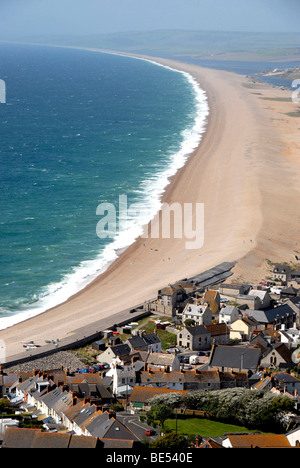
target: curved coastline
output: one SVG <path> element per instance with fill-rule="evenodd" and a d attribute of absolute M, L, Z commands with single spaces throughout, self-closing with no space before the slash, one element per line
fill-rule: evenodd
<path fill-rule="evenodd" d="M 149 180 L 144 180 L 144 187 L 145 195 L 152 190 L 151 199 L 146 201 L 148 211 L 143 215 L 143 219 L 133 219 L 129 227 L 129 232 L 120 232 L 105 248 L 96 258 L 86 261 L 79 265 L 60 282 L 55 284 L 50 284 L 48 290 L 34 303 L 23 310 L 8 317 L 0 319 L 0 331 L 34 317 L 65 302 L 78 293 L 106 271 L 110 266 L 142 233 L 145 227 L 154 217 L 160 208 L 163 195 L 170 180 L 184 165 L 189 157 L 199 144 L 205 131 L 209 110 L 205 92 L 191 75 L 185 71 L 173 68 L 169 65 L 165 65 L 149 58 L 134 56 L 122 53 L 82 48 L 77 47 L 74 49 L 120 56 L 145 61 L 183 75 L 193 88 L 195 95 L 195 120 L 193 128 L 182 130 L 190 133 L 184 137 L 178 152 L 172 155 L 165 169 L 156 174 Z M 49 45 L 49 47 L 70 48 L 66 46 L 57 46 Z"/>
<path fill-rule="evenodd" d="M 37 343 L 43 344 L 45 339 L 64 338 L 83 326 L 92 323 L 155 297 L 158 289 L 183 277 L 191 276 L 214 266 L 223 261 L 238 261 L 238 274 L 246 267 L 250 279 L 257 279 L 267 252 L 266 247 L 265 218 L 269 211 L 264 211 L 265 201 L 263 184 L 267 183 L 264 172 L 269 162 L 275 159 L 278 165 L 275 169 L 280 172 L 282 168 L 280 154 L 283 148 L 282 137 L 257 94 L 247 87 L 245 77 L 168 60 L 151 58 L 151 60 L 190 73 L 207 95 L 210 110 L 206 130 L 200 143 L 181 169 L 171 178 L 161 202 L 205 203 L 205 244 L 200 250 L 186 251 L 184 239 L 138 239 L 119 256 L 102 275 L 62 304 L 34 317 L 0 332 L 0 338 L 6 342 L 7 357 L 21 351 L 20 341 L 31 338 Z"/>

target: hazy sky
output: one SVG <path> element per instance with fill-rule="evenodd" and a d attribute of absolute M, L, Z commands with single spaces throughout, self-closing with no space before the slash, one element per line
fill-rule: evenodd
<path fill-rule="evenodd" d="M 0 0 L 0 38 L 7 36 L 19 37 L 40 34 L 97 34 L 115 32 L 152 30 L 159 29 L 178 29 L 271 32 L 300 32 L 300 0 Z"/>

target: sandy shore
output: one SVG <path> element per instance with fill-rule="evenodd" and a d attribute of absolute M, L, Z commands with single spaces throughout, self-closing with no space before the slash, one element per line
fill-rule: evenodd
<path fill-rule="evenodd" d="M 294 261 L 296 252 L 300 253 L 299 238 L 299 179 L 300 171 L 299 152 L 300 118 L 288 113 L 299 112 L 299 106 L 291 101 L 291 92 L 251 83 L 248 79 L 231 73 L 200 68 L 195 66 L 159 59 L 160 63 L 189 72 L 196 78 L 207 94 L 210 111 L 206 132 L 199 146 L 182 169 L 173 178 L 164 195 L 164 202 L 205 203 L 205 238 L 203 247 L 196 250 L 186 250 L 186 239 L 139 239 L 120 256 L 107 271 L 82 291 L 60 306 L 0 332 L 0 339 L 5 340 L 7 356 L 23 351 L 21 341 L 30 339 L 41 345 L 48 339 L 62 339 L 81 327 L 155 297 L 159 289 L 167 284 L 198 273 L 225 261 L 238 261 L 233 278 L 257 282 L 267 274 L 268 266 L 266 259 L 273 261 Z"/>

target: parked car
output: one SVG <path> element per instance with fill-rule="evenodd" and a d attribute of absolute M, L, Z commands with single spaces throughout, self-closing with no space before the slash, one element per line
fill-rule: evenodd
<path fill-rule="evenodd" d="M 172 354 L 176 354 L 180 352 L 180 350 L 178 348 L 174 347 L 175 348 L 170 348 L 166 350 L 167 353 Z"/>
<path fill-rule="evenodd" d="M 89 368 L 85 368 L 81 369 L 77 369 L 77 372 L 80 373 L 89 373 Z"/>
<path fill-rule="evenodd" d="M 145 431 L 145 435 L 148 436 L 155 435 L 156 433 L 154 430 L 148 429 Z"/>
<path fill-rule="evenodd" d="M 220 301 L 220 303 L 225 303 L 229 302 L 229 299 L 227 298 L 221 298 Z"/>

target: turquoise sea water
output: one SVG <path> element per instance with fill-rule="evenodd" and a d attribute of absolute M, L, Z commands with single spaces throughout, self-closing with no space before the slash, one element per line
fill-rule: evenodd
<path fill-rule="evenodd" d="M 204 93 L 189 76 L 147 61 L 115 55 L 63 48 L 0 44 L 0 78 L 6 85 L 6 102 L 0 104 L 0 187 L 1 191 L 0 248 L 0 329 L 54 306 L 82 288 L 116 258 L 118 250 L 130 245 L 141 232 L 141 227 L 159 209 L 159 201 L 170 176 L 174 174 L 197 145 L 204 131 L 208 109 Z M 128 204 L 141 203 L 143 216 L 129 218 L 124 230 L 113 238 L 99 239 L 96 233 L 98 205 L 105 202 L 118 207 L 120 194 L 127 196 Z"/>

